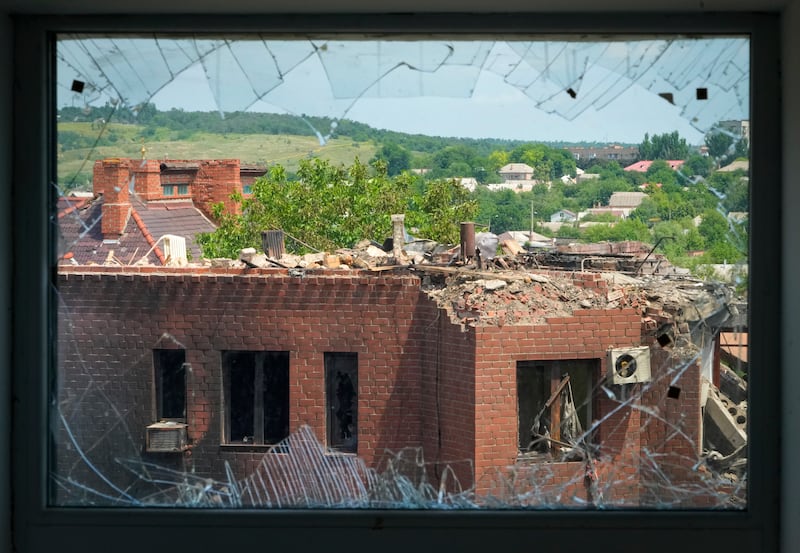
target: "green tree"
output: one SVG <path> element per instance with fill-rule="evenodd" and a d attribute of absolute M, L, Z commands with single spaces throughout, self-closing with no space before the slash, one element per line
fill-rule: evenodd
<path fill-rule="evenodd" d="M 747 138 L 742 137 L 742 138 L 736 141 L 734 145 L 733 159 L 738 159 L 740 158 L 749 159 L 749 142 Z"/>
<path fill-rule="evenodd" d="M 714 160 L 710 157 L 692 153 L 681 168 L 681 172 L 688 177 L 691 177 L 696 175 L 704 177 L 708 176 L 714 167 Z"/>
<path fill-rule="evenodd" d="M 666 161 L 660 160 L 656 160 L 651 164 L 646 173 L 646 181 L 652 183 L 660 183 L 663 185 L 677 183 L 677 178 L 674 170 L 668 165 Z"/>
<path fill-rule="evenodd" d="M 703 237 L 709 247 L 721 242 L 727 242 L 727 237 L 729 229 L 729 224 L 726 218 L 716 210 L 708 209 L 702 215 L 702 221 L 698 227 L 698 230 Z"/>
<path fill-rule="evenodd" d="M 411 213 L 406 216 L 410 224 L 419 228 L 421 236 L 443 243 L 457 243 L 460 238 L 460 222 L 474 220 L 478 210 L 478 204 L 476 200 L 470 199 L 470 193 L 454 179 L 438 179 L 428 183 L 427 189 L 423 195 L 414 199 L 412 203 L 418 209 L 412 209 Z"/>
<path fill-rule="evenodd" d="M 654 135 L 651 139 L 646 132 L 642 143 L 639 146 L 640 158 L 648 160 L 674 160 L 678 159 L 682 160 L 687 158 L 689 154 L 689 147 L 685 139 L 680 137 L 678 131 L 658 135 Z"/>
<path fill-rule="evenodd" d="M 718 167 L 720 164 L 722 159 L 726 158 L 730 148 L 733 143 L 733 139 L 729 134 L 721 132 L 713 132 L 706 135 L 705 140 L 710 156 L 716 160 Z"/>
<path fill-rule="evenodd" d="M 197 239 L 206 257 L 237 257 L 240 249 L 251 246 L 260 249 L 261 241 L 260 233 L 264 230 L 280 228 L 288 234 L 317 249 L 330 251 L 353 243 L 364 238 L 382 239 L 391 232 L 390 214 L 404 212 L 408 203 L 412 177 L 406 174 L 391 178 L 387 177 L 385 164 L 375 163 L 375 175 L 370 174 L 368 167 L 356 160 L 350 168 L 336 167 L 326 161 L 315 159 L 301 161 L 296 180 L 289 180 L 284 169 L 279 166 L 272 167 L 267 176 L 255 180 L 251 199 L 233 198 L 242 203 L 241 215 L 235 215 L 224 212 L 221 204 L 214 206 L 214 214 L 219 226 L 215 232 L 199 235 Z"/>
<path fill-rule="evenodd" d="M 387 172 L 389 176 L 394 176 L 399 174 L 403 171 L 410 169 L 411 156 L 409 151 L 400 145 L 393 143 L 385 143 L 376 153 L 371 163 L 381 159 L 387 164 Z"/>

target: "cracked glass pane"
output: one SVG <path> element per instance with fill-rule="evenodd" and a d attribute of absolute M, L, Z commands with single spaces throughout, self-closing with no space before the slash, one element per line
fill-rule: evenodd
<path fill-rule="evenodd" d="M 58 349 L 51 405 L 50 504 L 66 506 L 478 509 L 744 509 L 747 505 L 749 114 L 749 40 L 734 36 L 647 39 L 403 38 L 63 34 L 57 41 L 57 181 L 51 184 Z"/>

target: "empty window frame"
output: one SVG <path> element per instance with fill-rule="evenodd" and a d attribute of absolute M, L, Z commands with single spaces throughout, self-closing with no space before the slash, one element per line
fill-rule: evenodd
<path fill-rule="evenodd" d="M 517 366 L 517 391 L 520 452 L 524 454 L 543 454 L 555 460 L 579 460 L 584 458 L 582 451 L 591 444 L 591 427 L 594 411 L 594 391 L 598 376 L 598 359 L 580 360 L 538 361 L 518 361 Z"/>
<path fill-rule="evenodd" d="M 356 353 L 329 352 L 324 355 L 326 389 L 327 425 L 327 432 L 328 446 L 333 449 L 344 452 L 357 453 L 358 426 L 358 358 Z"/>
<path fill-rule="evenodd" d="M 265 352 L 245 351 L 224 351 L 222 355 L 222 364 L 224 391 L 224 425 L 223 442 L 233 444 L 275 444 L 289 435 L 289 351 L 269 351 Z"/>
<path fill-rule="evenodd" d="M 186 374 L 185 349 L 154 349 L 153 354 L 155 392 L 155 420 L 174 420 L 185 421 L 186 415 Z"/>

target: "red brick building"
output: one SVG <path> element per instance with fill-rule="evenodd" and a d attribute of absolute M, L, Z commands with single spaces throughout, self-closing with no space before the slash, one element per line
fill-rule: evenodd
<path fill-rule="evenodd" d="M 599 273 L 551 272 L 536 277 L 556 279 L 565 307 L 558 313 L 542 312 L 539 300 L 553 293 L 537 281 L 520 293 L 475 290 L 475 295 L 509 304 L 503 312 L 471 310 L 437 298 L 422 284 L 431 277 L 406 271 L 393 274 L 351 270 L 239 269 L 63 266 L 57 276 L 59 413 L 54 478 L 58 501 L 106 503 L 151 492 L 153 479 L 144 487 L 141 471 L 131 471 L 124 460 L 141 459 L 175 471 L 225 481 L 230 471 L 240 479 L 254 472 L 265 455 L 288 455 L 272 446 L 307 424 L 333 457 L 356 455 L 376 471 L 401 448 L 420 448 L 431 482 L 474 489 L 477 504 L 615 506 L 726 504 L 697 465 L 701 444 L 701 376 L 708 349 L 691 345 L 713 339 L 690 314 L 642 303 L 645 294 L 630 287 L 621 295 Z M 608 348 L 626 348 L 648 345 L 652 378 L 641 384 L 614 385 L 608 379 Z M 562 386 L 567 373 L 582 429 L 583 455 L 557 454 L 565 407 Z M 186 426 L 187 447 L 177 452 L 147 452 L 147 426 L 162 419 Z M 550 452 L 529 452 L 531 419 L 548 422 Z M 569 304 L 564 295 L 579 293 L 588 307 Z"/>
<path fill-rule="evenodd" d="M 114 158 L 96 161 L 94 165 L 92 198 L 60 197 L 57 208 L 61 235 L 59 256 L 63 263 L 90 264 L 107 264 L 114 259 L 124 266 L 139 261 L 152 264 L 176 264 L 176 259 L 167 259 L 163 237 L 169 235 L 183 237 L 189 259 L 200 259 L 202 253 L 195 240 L 196 234 L 214 231 L 212 207 L 220 202 L 228 212 L 236 213 L 241 205 L 230 198 L 235 192 L 246 197 L 255 179 L 265 174 L 266 167 L 243 164 L 237 159 L 213 160 L 138 160 Z"/>

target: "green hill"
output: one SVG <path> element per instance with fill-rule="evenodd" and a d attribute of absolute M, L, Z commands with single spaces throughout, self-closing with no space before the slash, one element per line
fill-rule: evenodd
<path fill-rule="evenodd" d="M 59 123 L 58 178 L 59 184 L 68 188 L 89 189 L 91 182 L 92 168 L 95 160 L 107 157 L 127 157 L 139 159 L 143 145 L 148 158 L 165 159 L 213 159 L 236 158 L 245 163 L 280 164 L 290 171 L 296 171 L 300 160 L 304 158 L 317 157 L 328 160 L 335 164 L 350 165 L 356 157 L 365 163 L 375 155 L 376 148 L 372 142 L 360 142 L 344 137 L 330 139 L 323 147 L 314 136 L 259 134 L 220 134 L 205 132 L 175 131 L 164 128 L 155 128 L 138 125 L 109 123 L 98 139 L 99 129 L 90 122 Z"/>

